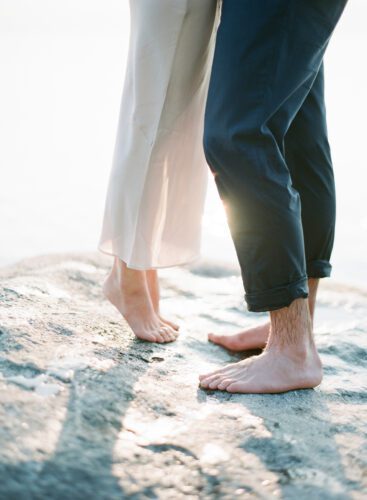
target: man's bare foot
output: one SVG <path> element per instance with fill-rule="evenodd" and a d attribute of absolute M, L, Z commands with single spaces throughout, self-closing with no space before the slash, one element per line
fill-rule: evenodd
<path fill-rule="evenodd" d="M 296 299 L 287 307 L 271 312 L 271 330 L 268 343 L 264 351 L 261 355 L 244 360 L 207 374 L 200 376 L 200 386 L 206 389 L 216 389 L 239 393 L 275 393 L 298 389 L 312 388 L 320 384 L 322 379 L 322 366 L 313 339 L 311 318 L 307 299 Z"/>
<path fill-rule="evenodd" d="M 267 323 L 238 332 L 234 334 L 225 334 L 223 335 L 212 333 L 207 334 L 210 341 L 227 349 L 238 352 L 247 350 L 258 349 L 264 349 L 266 346 L 270 332 L 271 324 L 269 320 Z M 308 282 L 309 292 L 309 296 L 308 301 L 310 312 L 312 322 L 313 322 L 316 299 L 318 283 L 319 283 L 319 279 L 313 278 L 309 278 Z"/>
<path fill-rule="evenodd" d="M 175 341 L 178 335 L 178 332 L 161 320 L 155 311 L 152 303 L 146 277 L 145 271 L 140 271 L 127 268 L 126 264 L 115 256 L 113 267 L 103 285 L 103 292 L 105 296 L 119 311 L 126 320 L 136 336 L 141 339 L 146 341 L 162 343 Z"/>
<path fill-rule="evenodd" d="M 211 333 L 208 334 L 208 339 L 212 342 L 225 348 L 234 351 L 242 351 L 254 349 L 261 349 L 265 348 L 268 339 L 270 327 L 270 321 L 268 323 L 247 329 L 231 335 L 226 334 L 222 335 Z"/>
<path fill-rule="evenodd" d="M 147 282 L 154 310 L 160 319 L 164 323 L 168 325 L 175 330 L 178 331 L 180 327 L 177 324 L 162 317 L 160 313 L 160 293 L 158 275 L 157 270 L 147 270 L 146 273 Z"/>
<path fill-rule="evenodd" d="M 296 354 L 292 352 L 277 352 L 273 350 L 265 350 L 262 354 L 225 367 L 211 374 L 203 376 L 200 381 L 200 387 L 207 389 L 215 389 L 238 393 L 276 393 L 299 389 L 312 388 L 320 384 L 322 379 L 322 372 L 321 363 L 316 352 L 310 348 Z"/>

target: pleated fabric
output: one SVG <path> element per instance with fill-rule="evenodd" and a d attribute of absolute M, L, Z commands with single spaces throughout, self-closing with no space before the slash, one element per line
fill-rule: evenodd
<path fill-rule="evenodd" d="M 208 169 L 204 155 L 202 142 L 204 109 L 210 74 L 216 31 L 219 20 L 219 6 L 215 0 L 130 0 L 131 26 L 127 67 L 121 102 L 111 173 L 109 179 L 102 227 L 98 248 L 102 252 L 117 256 L 133 269 L 149 269 L 186 264 L 200 256 L 201 223 L 206 191 Z"/>

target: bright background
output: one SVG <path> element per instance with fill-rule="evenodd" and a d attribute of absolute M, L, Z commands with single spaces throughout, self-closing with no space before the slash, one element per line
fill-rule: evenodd
<path fill-rule="evenodd" d="M 21 258 L 50 252 L 96 250 L 102 219 L 108 176 L 110 170 L 125 68 L 129 31 L 129 8 L 126 0 L 0 0 L 0 59 L 1 63 L 0 92 L 0 265 L 5 265 Z M 365 208 L 367 172 L 365 156 L 367 106 L 366 102 L 367 74 L 365 59 L 367 44 L 365 21 L 367 14 L 367 0 L 350 0 L 331 42 L 326 58 L 326 90 L 329 130 L 334 162 L 338 200 L 338 214 L 336 238 L 332 259 L 333 279 L 367 287 L 367 212 Z M 225 219 L 215 188 L 211 183 L 204 220 L 203 251 L 205 258 L 235 261 L 234 254 Z"/>

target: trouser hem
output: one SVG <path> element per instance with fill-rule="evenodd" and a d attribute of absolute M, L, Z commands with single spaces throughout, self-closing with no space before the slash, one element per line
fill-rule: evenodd
<path fill-rule="evenodd" d="M 309 278 L 317 278 L 330 277 L 332 268 L 331 264 L 326 260 L 313 260 L 315 261 L 311 261 L 307 262 L 307 274 Z"/>
<path fill-rule="evenodd" d="M 254 312 L 261 312 L 279 309 L 284 307 L 288 307 L 296 298 L 307 298 L 309 290 L 307 281 L 308 275 L 298 280 L 285 285 L 280 286 L 261 292 L 245 294 L 245 298 L 248 310 Z"/>

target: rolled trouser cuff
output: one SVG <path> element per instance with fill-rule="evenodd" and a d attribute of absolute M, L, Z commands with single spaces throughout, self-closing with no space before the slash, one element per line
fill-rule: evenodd
<path fill-rule="evenodd" d="M 312 261 L 308 261 L 307 264 L 307 274 L 309 278 L 318 278 L 329 277 L 331 274 L 332 267 L 328 260 L 314 260 Z"/>
<path fill-rule="evenodd" d="M 248 310 L 254 312 L 261 312 L 279 309 L 284 307 L 288 307 L 296 298 L 307 298 L 309 293 L 307 275 L 298 280 L 285 285 L 279 286 L 265 291 L 245 294 L 245 298 Z"/>

